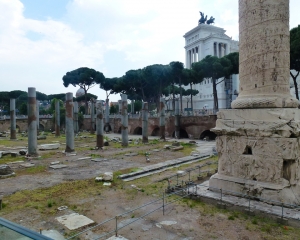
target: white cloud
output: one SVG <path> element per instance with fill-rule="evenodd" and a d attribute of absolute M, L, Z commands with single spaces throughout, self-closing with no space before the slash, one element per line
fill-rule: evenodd
<path fill-rule="evenodd" d="M 71 87 L 67 89 L 62 86 L 62 76 L 67 72 L 82 66 L 90 67 L 103 72 L 107 77 L 122 76 L 127 70 L 135 69 L 158 63 L 165 64 L 176 60 L 184 62 L 184 42 L 183 35 L 188 31 L 196 26 L 200 17 L 199 11 L 216 18 L 216 26 L 224 28 L 233 39 L 238 39 L 238 0 L 215 0 L 211 1 L 203 0 L 112 0 L 72 0 L 67 6 L 65 15 L 59 20 L 48 18 L 44 20 L 36 20 L 25 18 L 23 14 L 24 6 L 19 0 L 0 0 L 0 77 L 2 85 L 2 90 L 10 91 L 14 89 L 26 90 L 30 86 L 35 86 L 37 90 L 48 94 L 71 91 L 75 92 L 75 88 Z M 297 11 L 300 6 L 300 2 L 296 0 L 291 0 L 291 27 L 298 26 Z M 100 98 L 106 97 L 96 86 L 90 93 L 98 94 Z"/>

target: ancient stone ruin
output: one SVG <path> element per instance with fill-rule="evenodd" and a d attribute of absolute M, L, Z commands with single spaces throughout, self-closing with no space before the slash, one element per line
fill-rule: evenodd
<path fill-rule="evenodd" d="M 209 182 L 209 186 L 212 191 L 221 190 L 230 191 L 234 194 L 247 194 L 266 199 L 287 203 L 299 203 L 300 195 L 300 172 L 299 159 L 300 147 L 299 142 L 300 120 L 299 101 L 290 95 L 289 84 L 289 1 L 283 0 L 262 1 L 256 0 L 239 0 L 240 36 L 240 51 L 239 55 L 240 67 L 240 95 L 232 104 L 232 110 L 221 110 L 218 114 L 218 119 L 214 132 L 218 134 L 217 143 L 217 150 L 219 154 L 219 160 L 218 173 L 212 176 Z"/>

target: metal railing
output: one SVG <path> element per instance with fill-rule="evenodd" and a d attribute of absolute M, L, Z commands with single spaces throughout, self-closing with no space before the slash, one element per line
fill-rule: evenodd
<path fill-rule="evenodd" d="M 207 185 L 200 184 L 196 184 L 192 178 L 191 173 L 198 170 L 197 180 L 202 179 L 205 175 L 210 176 L 216 171 L 211 169 L 207 170 L 201 170 L 204 166 L 208 166 L 216 162 L 207 162 L 207 163 L 185 170 L 185 174 L 175 174 L 167 177 L 159 181 L 168 181 L 168 185 L 165 191 L 162 195 L 162 197 L 135 208 L 129 211 L 127 211 L 108 219 L 96 225 L 74 235 L 67 239 L 72 239 L 88 231 L 92 230 L 105 224 L 112 221 L 115 221 L 115 228 L 110 231 L 103 234 L 101 236 L 94 239 L 95 240 L 101 239 L 109 235 L 113 234 L 117 237 L 120 230 L 158 210 L 162 209 L 163 216 L 165 214 L 165 210 L 167 206 L 171 204 L 189 196 L 201 196 L 197 194 L 201 187 L 205 187 L 207 190 Z M 225 203 L 224 197 L 227 195 L 235 196 L 245 198 L 248 202 L 247 208 L 249 215 L 251 211 L 251 206 L 257 210 L 259 209 L 254 205 L 259 203 L 257 202 L 266 202 L 281 207 L 281 213 L 280 215 L 281 219 L 287 218 L 291 218 L 289 214 L 285 208 L 291 209 L 292 208 L 296 209 L 300 209 L 299 205 L 285 203 L 268 199 L 258 197 L 247 194 L 243 194 L 236 192 L 229 191 L 225 189 L 210 188 L 210 189 L 220 193 L 220 198 L 215 200 L 220 201 L 221 205 Z M 131 221 L 122 226 L 118 226 L 120 218 L 152 204 L 156 204 L 160 202 L 159 206 L 144 214 L 137 218 L 135 218 Z M 173 196 L 177 196 L 177 198 L 167 202 L 167 200 Z M 175 183 L 177 183 L 172 186 L 171 183 L 173 178 L 176 178 Z M 185 181 L 181 179 L 186 178 Z M 299 221 L 300 219 L 294 219 Z"/>
<path fill-rule="evenodd" d="M 1 233 L 0 238 L 3 239 L 26 239 L 45 240 L 52 240 L 52 238 L 50 238 L 22 226 L 7 220 L 3 218 L 0 218 L 0 225 Z"/>

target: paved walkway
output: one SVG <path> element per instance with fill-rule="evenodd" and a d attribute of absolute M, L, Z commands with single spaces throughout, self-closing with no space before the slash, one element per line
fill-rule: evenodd
<path fill-rule="evenodd" d="M 270 204 L 264 202 L 250 199 L 250 210 L 255 212 L 259 211 L 268 215 L 272 215 L 280 218 L 282 217 L 291 220 L 295 220 L 296 225 L 300 225 L 300 208 L 293 208 L 295 209 L 283 207 Z M 221 202 L 221 196 L 220 192 L 213 192 L 209 190 L 209 181 L 205 181 L 204 183 L 189 188 L 189 191 L 194 193 L 198 196 L 208 199 L 217 200 L 215 201 Z M 246 198 L 229 195 L 222 193 L 222 203 L 237 206 L 248 211 L 249 207 L 249 199 Z"/>

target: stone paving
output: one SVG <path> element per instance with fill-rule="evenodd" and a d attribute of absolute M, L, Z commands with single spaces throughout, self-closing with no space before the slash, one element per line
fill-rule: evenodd
<path fill-rule="evenodd" d="M 219 203 L 228 204 L 232 204 L 240 207 L 246 210 L 249 210 L 249 199 L 241 197 L 226 194 L 222 193 L 222 203 L 221 200 L 221 192 L 213 192 L 209 190 L 209 181 L 205 181 L 204 183 L 192 187 L 187 191 L 195 193 L 197 197 L 198 196 L 219 201 Z M 276 205 L 264 202 L 251 199 L 250 201 L 250 210 L 254 212 L 261 212 L 281 218 L 283 212 L 283 218 L 300 221 L 300 208 L 289 208 Z M 298 226 L 300 223 L 298 221 Z"/>

